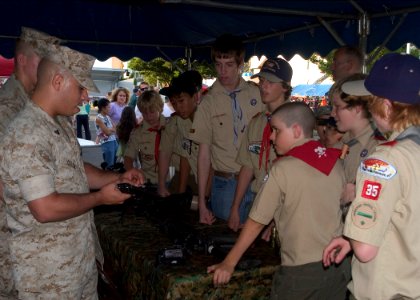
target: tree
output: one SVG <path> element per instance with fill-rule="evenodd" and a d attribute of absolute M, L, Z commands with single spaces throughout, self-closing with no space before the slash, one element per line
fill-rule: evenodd
<path fill-rule="evenodd" d="M 144 80 L 151 84 L 156 86 L 158 85 L 165 86 L 169 84 L 172 78 L 177 76 L 188 69 L 186 59 L 179 59 L 172 62 L 167 61 L 161 58 L 156 58 L 148 62 L 146 62 L 139 58 L 133 58 L 128 62 L 128 67 L 134 71 L 130 76 L 131 78 L 135 78 L 134 84 L 138 85 L 136 74 L 141 74 Z M 205 78 L 215 77 L 216 73 L 212 65 L 206 62 L 200 62 L 195 60 L 191 64 L 191 68 L 198 71 Z"/>

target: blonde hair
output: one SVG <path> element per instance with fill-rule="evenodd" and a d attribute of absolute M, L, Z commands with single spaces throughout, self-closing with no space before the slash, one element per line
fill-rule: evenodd
<path fill-rule="evenodd" d="M 129 100 L 130 96 L 130 94 L 129 90 L 123 87 L 121 87 L 114 89 L 112 92 L 111 98 L 111 102 L 116 102 L 117 100 L 118 95 L 121 91 L 125 93 L 126 95 L 126 100 L 125 104 L 127 104 Z"/>
<path fill-rule="evenodd" d="M 388 121 L 390 125 L 392 130 L 400 131 L 405 129 L 411 126 L 416 126 L 420 125 L 420 104 L 412 104 L 414 105 L 391 101 L 392 107 L 391 113 L 388 118 Z M 382 118 L 386 118 L 386 112 L 385 107 L 383 103 L 384 98 L 373 96 L 368 105 L 370 113 L 377 115 Z"/>
<path fill-rule="evenodd" d="M 137 101 L 137 106 L 141 113 L 142 112 L 149 111 L 154 112 L 152 111 L 157 111 L 162 114 L 164 104 L 162 99 L 159 93 L 155 92 L 157 91 L 149 90 L 151 91 L 146 91 L 142 93 L 139 97 Z"/>

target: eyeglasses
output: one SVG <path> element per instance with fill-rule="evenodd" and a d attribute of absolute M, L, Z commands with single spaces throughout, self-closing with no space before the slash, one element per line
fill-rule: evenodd
<path fill-rule="evenodd" d="M 144 87 L 139 89 L 142 91 L 147 91 L 148 89 L 148 87 Z"/>

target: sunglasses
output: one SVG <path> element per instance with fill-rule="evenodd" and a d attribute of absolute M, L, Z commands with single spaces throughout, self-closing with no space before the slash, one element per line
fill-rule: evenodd
<path fill-rule="evenodd" d="M 140 88 L 141 91 L 147 91 L 148 89 L 148 87 L 143 87 L 145 88 Z"/>

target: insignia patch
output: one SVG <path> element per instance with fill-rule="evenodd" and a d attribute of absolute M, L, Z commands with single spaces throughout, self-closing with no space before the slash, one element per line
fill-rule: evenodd
<path fill-rule="evenodd" d="M 318 159 L 319 158 L 322 156 L 326 156 L 324 157 L 328 156 L 326 154 L 326 148 L 318 146 L 318 147 L 314 149 L 314 153 L 315 151 L 318 155 Z"/>
<path fill-rule="evenodd" d="M 254 98 L 250 100 L 250 102 L 251 106 L 255 106 L 257 104 L 257 100 Z"/>
<path fill-rule="evenodd" d="M 364 202 L 354 206 L 354 207 L 352 211 L 352 221 L 354 225 L 362 229 L 367 229 L 371 227 L 376 224 L 377 220 L 377 210 L 375 205 L 371 204 L 375 202 L 368 203 Z"/>
<path fill-rule="evenodd" d="M 259 154 L 261 149 L 261 144 L 259 143 L 253 143 L 248 146 L 248 151 L 252 153 Z"/>
<path fill-rule="evenodd" d="M 368 153 L 368 150 L 367 149 L 363 149 L 360 154 L 360 157 L 366 157 Z"/>
<path fill-rule="evenodd" d="M 366 180 L 365 179 L 364 183 L 361 196 L 364 198 L 372 200 L 377 200 L 380 194 L 380 193 L 382 186 L 380 183 L 372 181 Z"/>
<path fill-rule="evenodd" d="M 397 173 L 396 169 L 393 166 L 382 160 L 373 158 L 369 158 L 369 159 L 364 160 L 361 164 L 360 168 L 362 172 L 384 179 L 391 179 Z"/>

